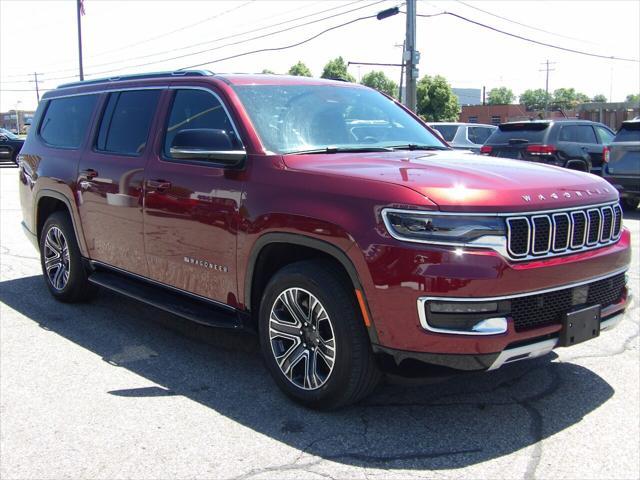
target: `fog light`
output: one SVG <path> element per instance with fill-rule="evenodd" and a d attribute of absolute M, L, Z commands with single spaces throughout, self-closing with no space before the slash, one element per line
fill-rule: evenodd
<path fill-rule="evenodd" d="M 498 309 L 498 302 L 430 302 L 429 304 L 431 313 L 459 314 L 472 313 L 485 313 L 496 312 Z"/>

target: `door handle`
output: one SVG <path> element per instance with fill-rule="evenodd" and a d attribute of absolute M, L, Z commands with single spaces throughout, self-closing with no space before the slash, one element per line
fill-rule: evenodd
<path fill-rule="evenodd" d="M 80 175 L 88 180 L 91 180 L 98 176 L 98 172 L 96 170 L 92 169 L 86 169 L 81 171 L 80 170 Z"/>
<path fill-rule="evenodd" d="M 166 181 L 162 180 L 147 180 L 146 183 L 146 187 L 150 190 L 154 190 L 160 192 L 162 192 L 171 188 L 171 182 Z"/>

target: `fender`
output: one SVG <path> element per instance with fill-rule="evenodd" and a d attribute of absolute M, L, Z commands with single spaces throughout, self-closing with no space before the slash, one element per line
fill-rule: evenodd
<path fill-rule="evenodd" d="M 265 246 L 275 243 L 282 243 L 293 244 L 315 249 L 327 254 L 337 260 L 345 269 L 351 280 L 353 287 L 363 293 L 363 297 L 364 307 L 371 322 L 371 327 L 367 329 L 372 343 L 377 344 L 377 333 L 374 321 L 371 314 L 366 297 L 356 269 L 352 262 L 343 250 L 328 242 L 304 235 L 298 234 L 275 232 L 271 232 L 263 235 L 257 239 L 253 246 L 249 258 L 245 278 L 244 301 L 246 307 L 251 305 L 253 277 L 256 263 L 260 253 Z"/>
<path fill-rule="evenodd" d="M 77 219 L 77 210 L 72 205 L 67 196 L 58 191 L 45 188 L 38 190 L 35 196 L 35 200 L 33 203 L 33 218 L 35 219 L 34 232 L 37 236 L 37 226 L 39 222 L 38 213 L 38 207 L 41 199 L 47 197 L 54 198 L 63 202 L 67 206 L 72 223 L 79 248 L 83 257 L 88 257 L 88 252 L 84 237 L 80 223 Z"/>

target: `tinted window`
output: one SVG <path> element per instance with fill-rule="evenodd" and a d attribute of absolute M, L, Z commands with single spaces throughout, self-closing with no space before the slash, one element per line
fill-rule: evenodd
<path fill-rule="evenodd" d="M 543 143 L 543 140 L 548 130 L 549 123 L 528 122 L 524 123 L 508 123 L 500 125 L 494 132 L 486 143 L 489 144 L 508 144 L 510 140 L 522 140 L 531 143 Z"/>
<path fill-rule="evenodd" d="M 612 132 L 605 128 L 600 126 L 595 126 L 596 129 L 600 138 L 600 143 L 607 144 L 611 143 L 613 141 L 614 135 Z"/>
<path fill-rule="evenodd" d="M 615 142 L 640 142 L 640 122 L 636 122 L 628 124 L 623 124 L 615 137 Z"/>
<path fill-rule="evenodd" d="M 185 129 L 219 129 L 224 130 L 230 133 L 234 131 L 231 123 L 220 101 L 211 93 L 201 90 L 178 90 L 175 94 L 170 116 L 167 127 L 164 146 L 164 152 L 167 157 L 171 156 L 169 152 L 173 139 L 178 132 Z"/>
<path fill-rule="evenodd" d="M 96 146 L 97 150 L 114 153 L 133 155 L 138 155 L 144 150 L 148 136 L 150 127 L 156 108 L 160 94 L 160 90 L 141 90 L 111 93 L 103 114 Z"/>
<path fill-rule="evenodd" d="M 469 141 L 476 144 L 484 144 L 490 136 L 495 129 L 493 129 L 486 127 L 468 127 L 467 133 Z"/>
<path fill-rule="evenodd" d="M 451 142 L 454 138 L 459 127 L 455 125 L 431 125 L 431 127 L 439 131 L 447 142 Z"/>
<path fill-rule="evenodd" d="M 50 100 L 40 127 L 40 135 L 45 142 L 50 145 L 55 147 L 76 148 L 80 146 L 88 128 L 90 119 L 97 100 L 97 95 L 84 95 L 72 97 Z"/>
<path fill-rule="evenodd" d="M 567 126 L 562 126 L 559 137 L 559 141 L 578 143 L 592 143 L 590 144 L 598 143 L 593 128 L 589 125 L 565 125 Z"/>

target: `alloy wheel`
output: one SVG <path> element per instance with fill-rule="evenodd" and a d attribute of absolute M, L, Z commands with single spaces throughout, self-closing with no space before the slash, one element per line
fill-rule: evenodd
<path fill-rule="evenodd" d="M 324 386 L 333 371 L 336 355 L 336 345 L 334 331 L 330 318 L 320 301 L 312 293 L 300 288 L 289 288 L 278 295 L 271 309 L 269 321 L 269 336 L 273 354 L 280 369 L 287 379 L 297 387 L 306 390 L 314 390 Z"/>
<path fill-rule="evenodd" d="M 50 284 L 57 290 L 63 290 L 68 283 L 70 270 L 70 260 L 68 243 L 61 229 L 56 226 L 52 226 L 46 233 L 44 245 L 44 261 L 46 273 Z"/>

